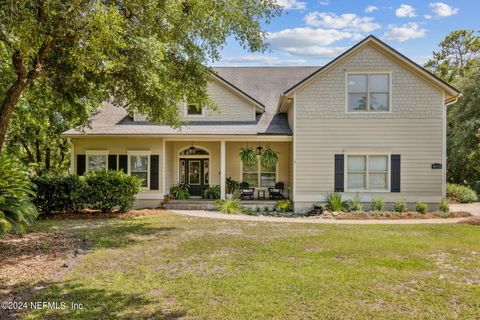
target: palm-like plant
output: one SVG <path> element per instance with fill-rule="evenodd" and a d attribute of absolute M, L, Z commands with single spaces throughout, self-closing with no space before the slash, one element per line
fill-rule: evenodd
<path fill-rule="evenodd" d="M 339 192 L 333 192 L 328 194 L 327 199 L 328 204 L 327 205 L 328 209 L 333 212 L 340 212 L 348 210 L 349 206 L 348 203 L 349 202 L 342 199 L 342 194 Z"/>
<path fill-rule="evenodd" d="M 25 167 L 17 160 L 5 155 L 0 155 L 0 234 L 13 230 L 18 233 L 24 232 L 24 226 L 34 222 L 38 214 L 36 207 L 32 203 L 32 199 L 34 195 L 34 186 L 29 177 Z"/>

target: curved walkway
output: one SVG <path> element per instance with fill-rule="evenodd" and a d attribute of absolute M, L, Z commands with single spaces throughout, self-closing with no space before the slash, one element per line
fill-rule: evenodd
<path fill-rule="evenodd" d="M 428 219 L 408 219 L 386 220 L 346 220 L 324 219 L 314 217 L 296 218 L 275 217 L 259 216 L 251 216 L 240 214 L 239 215 L 233 214 L 226 214 L 213 211 L 191 210 L 168 210 L 173 213 L 185 216 L 226 220 L 247 221 L 270 222 L 310 223 L 325 224 L 454 224 L 469 218 L 450 218 L 444 219 L 440 218 Z"/>

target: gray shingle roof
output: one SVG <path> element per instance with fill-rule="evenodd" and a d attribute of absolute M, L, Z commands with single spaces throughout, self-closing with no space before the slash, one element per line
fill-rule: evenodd
<path fill-rule="evenodd" d="M 134 122 L 128 115 L 125 109 L 105 103 L 92 118 L 90 127 L 83 129 L 72 129 L 63 133 L 67 135 L 77 135 L 81 134 L 94 135 L 176 135 L 180 134 L 193 135 L 292 135 L 286 115 L 277 113 L 277 107 L 283 92 L 317 70 L 320 67 L 216 67 L 212 69 L 221 77 L 265 106 L 265 112 L 257 115 L 256 121 L 245 121 L 241 122 L 235 121 L 204 121 L 190 122 L 188 126 L 184 126 L 176 129 L 169 126 L 156 125 L 148 122 Z"/>

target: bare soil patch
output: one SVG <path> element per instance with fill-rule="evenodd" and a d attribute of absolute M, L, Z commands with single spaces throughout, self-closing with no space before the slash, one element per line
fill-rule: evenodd
<path fill-rule="evenodd" d="M 62 220 L 69 219 L 100 219 L 123 218 L 128 218 L 140 216 L 155 215 L 159 215 L 164 214 L 168 211 L 161 209 L 141 209 L 139 210 L 132 210 L 124 212 L 119 211 L 115 211 L 107 213 L 103 213 L 99 211 L 87 210 L 81 212 L 73 213 L 63 213 L 48 215 L 40 216 L 40 219 L 58 219 Z"/>
<path fill-rule="evenodd" d="M 480 217 L 470 217 L 472 218 L 468 219 L 458 222 L 460 224 L 464 224 L 475 225 L 480 226 Z"/>

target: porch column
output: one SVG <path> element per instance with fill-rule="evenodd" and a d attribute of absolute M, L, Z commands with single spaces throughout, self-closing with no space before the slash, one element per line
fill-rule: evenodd
<path fill-rule="evenodd" d="M 220 161 L 220 178 L 221 196 L 221 200 L 225 200 L 226 189 L 226 185 L 225 181 L 226 177 L 225 175 L 226 167 L 226 152 L 225 141 L 221 140 Z"/>

